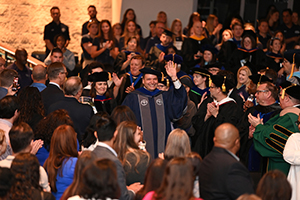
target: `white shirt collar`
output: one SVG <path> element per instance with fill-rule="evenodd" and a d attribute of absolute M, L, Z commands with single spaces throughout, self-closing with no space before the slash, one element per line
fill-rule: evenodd
<path fill-rule="evenodd" d="M 49 82 L 49 84 L 51 84 L 55 85 L 59 88 L 61 89 L 61 88 L 57 83 L 53 82 Z"/>
<path fill-rule="evenodd" d="M 5 124 L 11 128 L 13 125 L 12 123 L 5 119 L 2 119 L 1 117 L 0 122 L 4 124 Z"/>
<path fill-rule="evenodd" d="M 117 157 L 118 156 L 114 149 L 108 145 L 102 142 L 98 141 L 97 144 L 97 146 L 100 146 L 108 149 Z"/>
<path fill-rule="evenodd" d="M 224 149 L 238 161 L 240 160 L 237 156 L 230 151 L 226 149 Z"/>

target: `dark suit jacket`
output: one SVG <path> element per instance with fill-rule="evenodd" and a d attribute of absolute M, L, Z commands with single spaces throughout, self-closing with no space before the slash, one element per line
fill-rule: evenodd
<path fill-rule="evenodd" d="M 77 137 L 80 144 L 83 138 L 85 131 L 85 130 L 89 123 L 91 118 L 92 117 L 94 113 L 92 108 L 90 105 L 84 104 L 79 103 L 78 100 L 73 97 L 64 97 L 62 100 L 52 104 L 48 109 L 48 113 L 50 113 L 54 111 L 59 109 L 63 109 L 67 110 L 74 124 L 74 128 L 77 134 Z"/>
<path fill-rule="evenodd" d="M 108 149 L 104 147 L 100 146 L 97 146 L 94 150 L 93 152 L 97 155 L 98 158 L 106 158 L 111 160 L 116 164 L 117 172 L 117 176 L 119 185 L 121 192 L 121 198 L 120 196 L 119 200 L 132 200 L 134 197 L 134 193 L 131 191 L 127 190 L 126 183 L 126 179 L 124 170 L 122 165 L 118 158 Z"/>
<path fill-rule="evenodd" d="M 42 97 L 42 99 L 44 106 L 46 114 L 49 114 L 47 113 L 50 106 L 51 105 L 54 103 L 59 102 L 57 101 L 63 100 L 64 96 L 64 94 L 62 90 L 55 85 L 50 83 L 49 84 L 41 93 Z"/>
<path fill-rule="evenodd" d="M 200 190 L 200 194 L 202 199 L 208 200 L 212 200 L 216 199 L 221 200 L 234 200 L 244 193 L 254 193 L 253 184 L 248 171 L 242 163 L 238 161 L 226 150 L 218 147 L 214 147 L 210 153 L 204 158 L 200 168 L 201 175 L 199 176 Z"/>

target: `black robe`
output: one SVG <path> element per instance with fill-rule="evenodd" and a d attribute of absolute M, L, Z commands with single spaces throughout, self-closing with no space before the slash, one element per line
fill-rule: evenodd
<path fill-rule="evenodd" d="M 182 50 L 183 62 L 181 67 L 181 71 L 182 70 L 188 73 L 189 73 L 189 70 L 193 68 L 196 64 L 200 63 L 200 58 L 195 60 L 194 57 L 195 54 L 197 54 L 197 52 L 201 50 L 202 46 L 206 44 L 211 44 L 210 40 L 206 38 L 203 39 L 199 41 L 191 38 L 186 38 L 183 43 L 182 46 Z"/>
<path fill-rule="evenodd" d="M 199 109 L 193 118 L 192 121 L 193 126 L 196 132 L 192 139 L 192 150 L 200 154 L 203 159 L 211 150 L 214 144 L 213 140 L 214 134 L 215 129 L 220 125 L 224 123 L 230 123 L 236 126 L 237 125 L 242 114 L 240 109 L 238 105 L 233 101 L 229 101 L 223 104 L 219 105 L 219 112 L 216 118 L 212 116 L 205 121 L 204 121 L 207 111 L 207 104 L 213 102 L 213 99 L 209 96 L 201 105 Z"/>

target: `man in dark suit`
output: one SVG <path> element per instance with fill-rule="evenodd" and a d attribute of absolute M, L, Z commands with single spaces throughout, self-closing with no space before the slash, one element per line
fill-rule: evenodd
<path fill-rule="evenodd" d="M 52 104 L 63 99 L 64 98 L 64 94 L 61 88 L 64 83 L 66 78 L 67 72 L 66 68 L 63 63 L 58 62 L 54 62 L 49 65 L 47 71 L 48 76 L 50 81 L 47 87 L 41 92 L 42 98 L 42 99 L 46 113 L 51 105 Z"/>
<path fill-rule="evenodd" d="M 120 200 L 130 200 L 134 199 L 135 193 L 139 191 L 141 189 L 142 185 L 139 183 L 135 183 L 127 187 L 126 185 L 125 174 L 123 167 L 117 156 L 117 154 L 112 147 L 115 140 L 117 134 L 118 134 L 116 130 L 116 125 L 112 119 L 108 117 L 103 116 L 102 118 L 97 121 L 96 126 L 97 131 L 95 131 L 95 135 L 98 139 L 97 146 L 94 150 L 94 152 L 97 156 L 99 158 L 106 158 L 111 160 L 115 163 L 117 170 L 117 177 L 119 185 L 121 192 Z"/>
<path fill-rule="evenodd" d="M 241 195 L 245 193 L 249 194 L 254 193 L 253 186 L 248 170 L 245 167 L 240 161 L 239 163 L 239 158 L 235 155 L 238 151 L 240 147 L 240 141 L 238 129 L 233 125 L 228 123 L 224 123 L 218 127 L 215 131 L 214 142 L 214 146 L 212 150 L 204 159 L 200 167 L 200 171 L 202 172 L 201 176 L 199 177 L 201 198 L 207 200 L 220 199 L 227 200 L 232 200 L 237 199 Z"/>
<path fill-rule="evenodd" d="M 82 140 L 85 132 L 85 130 L 89 123 L 91 118 L 94 114 L 93 110 L 91 106 L 86 104 L 81 104 L 78 100 L 82 93 L 83 88 L 82 85 L 81 80 L 79 77 L 73 76 L 69 78 L 68 78 L 64 85 L 64 91 L 65 95 L 62 100 L 58 101 L 59 102 L 54 103 L 49 107 L 48 112 L 49 113 L 59 109 L 63 109 L 67 110 L 74 124 L 74 128 L 77 134 L 78 141 L 81 143 Z"/>

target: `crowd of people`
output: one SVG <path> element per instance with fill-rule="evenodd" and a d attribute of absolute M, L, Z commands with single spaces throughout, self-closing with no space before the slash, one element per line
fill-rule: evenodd
<path fill-rule="evenodd" d="M 146 200 L 159 199 L 227 199 L 296 200 L 300 198 L 299 132 L 300 128 L 300 25 L 297 12 L 286 9 L 282 11 L 283 24 L 279 23 L 279 11 L 271 5 L 266 18 L 259 20 L 257 31 L 251 23 L 245 23 L 240 16 L 232 17 L 230 27 L 220 24 L 216 15 L 210 14 L 204 22 L 197 12 L 191 13 L 187 27 L 183 27 L 180 19 L 175 19 L 169 28 L 167 24 L 167 14 L 162 11 L 158 13 L 157 18 L 149 23 L 150 32 L 148 37 L 143 37 L 141 26 L 137 24 L 137 17 L 133 9 L 126 9 L 122 22 L 112 25 L 108 19 L 98 20 L 96 7 L 92 5 L 87 8 L 90 19 L 83 24 L 81 45 L 83 53 L 80 61 L 77 65 L 73 53 L 67 47 L 70 41 L 69 28 L 60 21 L 60 8 L 52 7 L 50 11 L 53 21 L 45 26 L 44 37 L 46 48 L 45 66 L 37 65 L 31 68 L 27 67 L 27 53 L 25 49 L 17 49 L 15 53 L 16 62 L 6 67 L 6 59 L 0 58 L 0 199 L 55 199 L 59 200 L 96 199 Z"/>

